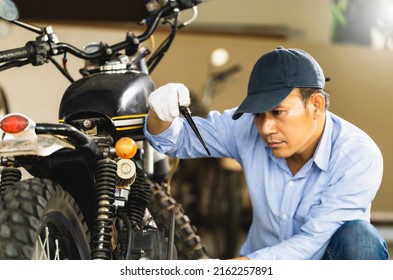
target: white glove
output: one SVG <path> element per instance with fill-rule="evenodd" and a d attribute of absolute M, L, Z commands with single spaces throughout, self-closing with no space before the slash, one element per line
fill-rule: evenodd
<path fill-rule="evenodd" d="M 154 110 L 158 117 L 163 121 L 173 121 L 180 114 L 179 110 L 179 106 L 184 106 L 186 107 L 190 105 L 190 94 L 188 88 L 184 85 L 180 83 L 170 83 L 160 87 L 154 91 L 150 94 L 148 100 L 150 108 Z"/>

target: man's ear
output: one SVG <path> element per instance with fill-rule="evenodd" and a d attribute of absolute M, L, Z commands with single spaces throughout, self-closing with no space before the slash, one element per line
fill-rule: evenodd
<path fill-rule="evenodd" d="M 326 102 L 324 97 L 321 93 L 317 92 L 312 95 L 309 100 L 312 106 L 312 113 L 314 113 L 315 118 L 317 118 L 324 114 L 325 110 Z"/>

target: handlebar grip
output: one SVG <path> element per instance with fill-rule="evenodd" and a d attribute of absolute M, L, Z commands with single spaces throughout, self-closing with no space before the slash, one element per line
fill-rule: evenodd
<path fill-rule="evenodd" d="M 0 51 L 0 62 L 7 62 L 20 59 L 28 58 L 30 53 L 29 49 L 26 45 L 25 47 L 22 47 L 8 50 L 2 51 Z"/>

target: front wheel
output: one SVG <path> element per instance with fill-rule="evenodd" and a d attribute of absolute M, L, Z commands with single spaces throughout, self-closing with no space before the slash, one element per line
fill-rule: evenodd
<path fill-rule="evenodd" d="M 39 259 L 90 259 L 89 237 L 87 225 L 79 208 L 70 194 L 66 192 L 58 185 L 51 181 L 46 179 L 33 178 L 24 181 L 20 181 L 0 192 L 0 259 L 18 260 Z"/>

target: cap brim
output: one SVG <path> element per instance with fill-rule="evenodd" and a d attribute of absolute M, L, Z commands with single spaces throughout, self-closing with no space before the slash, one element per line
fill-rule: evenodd
<path fill-rule="evenodd" d="M 289 94 L 293 88 L 282 88 L 280 89 L 272 90 L 258 93 L 250 94 L 248 95 L 235 112 L 232 117 L 232 119 L 236 120 L 241 117 L 243 113 L 253 113 L 251 114 L 260 113 L 264 113 L 271 110 L 280 104 Z"/>

